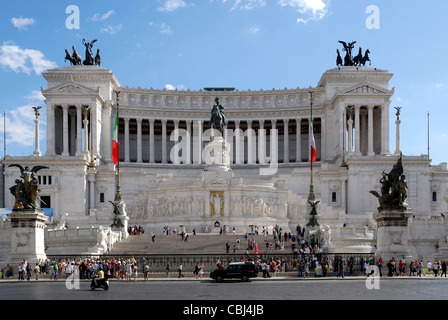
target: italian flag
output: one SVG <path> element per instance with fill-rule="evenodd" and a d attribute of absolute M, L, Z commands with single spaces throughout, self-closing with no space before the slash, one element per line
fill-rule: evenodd
<path fill-rule="evenodd" d="M 310 137 L 311 149 L 311 158 L 313 163 L 316 162 L 316 147 L 313 130 L 313 118 L 311 115 L 310 128 Z"/>
<path fill-rule="evenodd" d="M 119 156 L 118 137 L 118 114 L 117 114 L 114 128 L 114 132 L 112 144 L 112 155 L 114 164 L 117 164 L 119 160 Z"/>

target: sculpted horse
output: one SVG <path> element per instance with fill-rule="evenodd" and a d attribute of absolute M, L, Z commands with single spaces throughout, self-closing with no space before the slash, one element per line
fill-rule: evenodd
<path fill-rule="evenodd" d="M 340 51 L 339 50 L 338 48 L 337 51 L 337 56 L 336 65 L 339 67 L 343 66 L 343 62 Z"/>
<path fill-rule="evenodd" d="M 219 103 L 219 98 L 215 98 L 215 104 L 212 109 L 211 114 L 211 119 L 210 121 L 213 129 L 215 129 L 221 132 L 221 134 L 224 128 L 227 124 L 227 122 L 223 111 L 224 109 Z"/>

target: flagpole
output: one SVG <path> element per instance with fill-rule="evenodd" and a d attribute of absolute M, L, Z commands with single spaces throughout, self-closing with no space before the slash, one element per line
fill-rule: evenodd
<path fill-rule="evenodd" d="M 116 189 L 115 202 L 122 202 L 123 200 L 121 192 L 120 177 L 120 160 L 119 156 L 120 152 L 119 133 L 119 97 L 120 91 L 116 91 L 117 111 L 116 121 L 117 121 L 117 172 L 117 184 Z"/>
<path fill-rule="evenodd" d="M 313 93 L 314 92 L 310 91 L 310 111 L 311 115 L 310 128 L 310 147 L 309 145 L 310 151 L 310 178 L 310 189 L 309 200 L 315 200 L 314 190 L 313 181 L 313 158 L 312 141 L 311 141 L 313 134 L 312 129 L 313 131 Z"/>

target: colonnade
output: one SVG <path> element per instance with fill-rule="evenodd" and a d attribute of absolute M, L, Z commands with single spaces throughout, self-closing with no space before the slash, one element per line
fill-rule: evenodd
<path fill-rule="evenodd" d="M 346 130 L 341 132 L 343 141 L 343 149 L 345 153 L 353 154 L 359 156 L 373 156 L 381 154 L 389 154 L 389 137 L 388 132 L 389 124 L 388 105 L 365 105 L 358 104 L 354 105 L 348 105 L 342 110 L 341 118 L 343 122 L 341 129 L 346 127 Z"/>
<path fill-rule="evenodd" d="M 211 136 L 215 136 L 220 133 L 211 130 L 207 120 L 151 119 L 124 117 L 119 119 L 120 127 L 120 161 L 127 163 L 148 163 L 153 164 L 157 163 L 166 164 L 176 163 L 189 164 L 204 164 L 203 149 Z M 226 141 L 232 145 L 231 152 L 231 164 L 265 164 L 276 161 L 280 163 L 290 163 L 309 162 L 311 157 L 309 149 L 309 118 L 297 118 L 295 119 L 255 120 L 229 120 L 228 125 L 223 134 Z M 319 118 L 316 133 L 318 146 L 321 146 L 321 130 L 324 121 Z M 178 156 L 178 161 L 172 158 Z"/>

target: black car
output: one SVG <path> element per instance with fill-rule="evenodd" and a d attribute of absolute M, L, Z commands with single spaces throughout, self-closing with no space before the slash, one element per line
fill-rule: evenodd
<path fill-rule="evenodd" d="M 234 279 L 232 278 L 240 279 L 243 281 L 247 281 L 251 278 L 258 277 L 258 270 L 256 266 L 253 262 L 236 262 L 234 263 L 230 263 L 227 269 L 218 269 L 210 273 L 210 278 L 215 279 L 218 283 L 226 279 Z"/>

